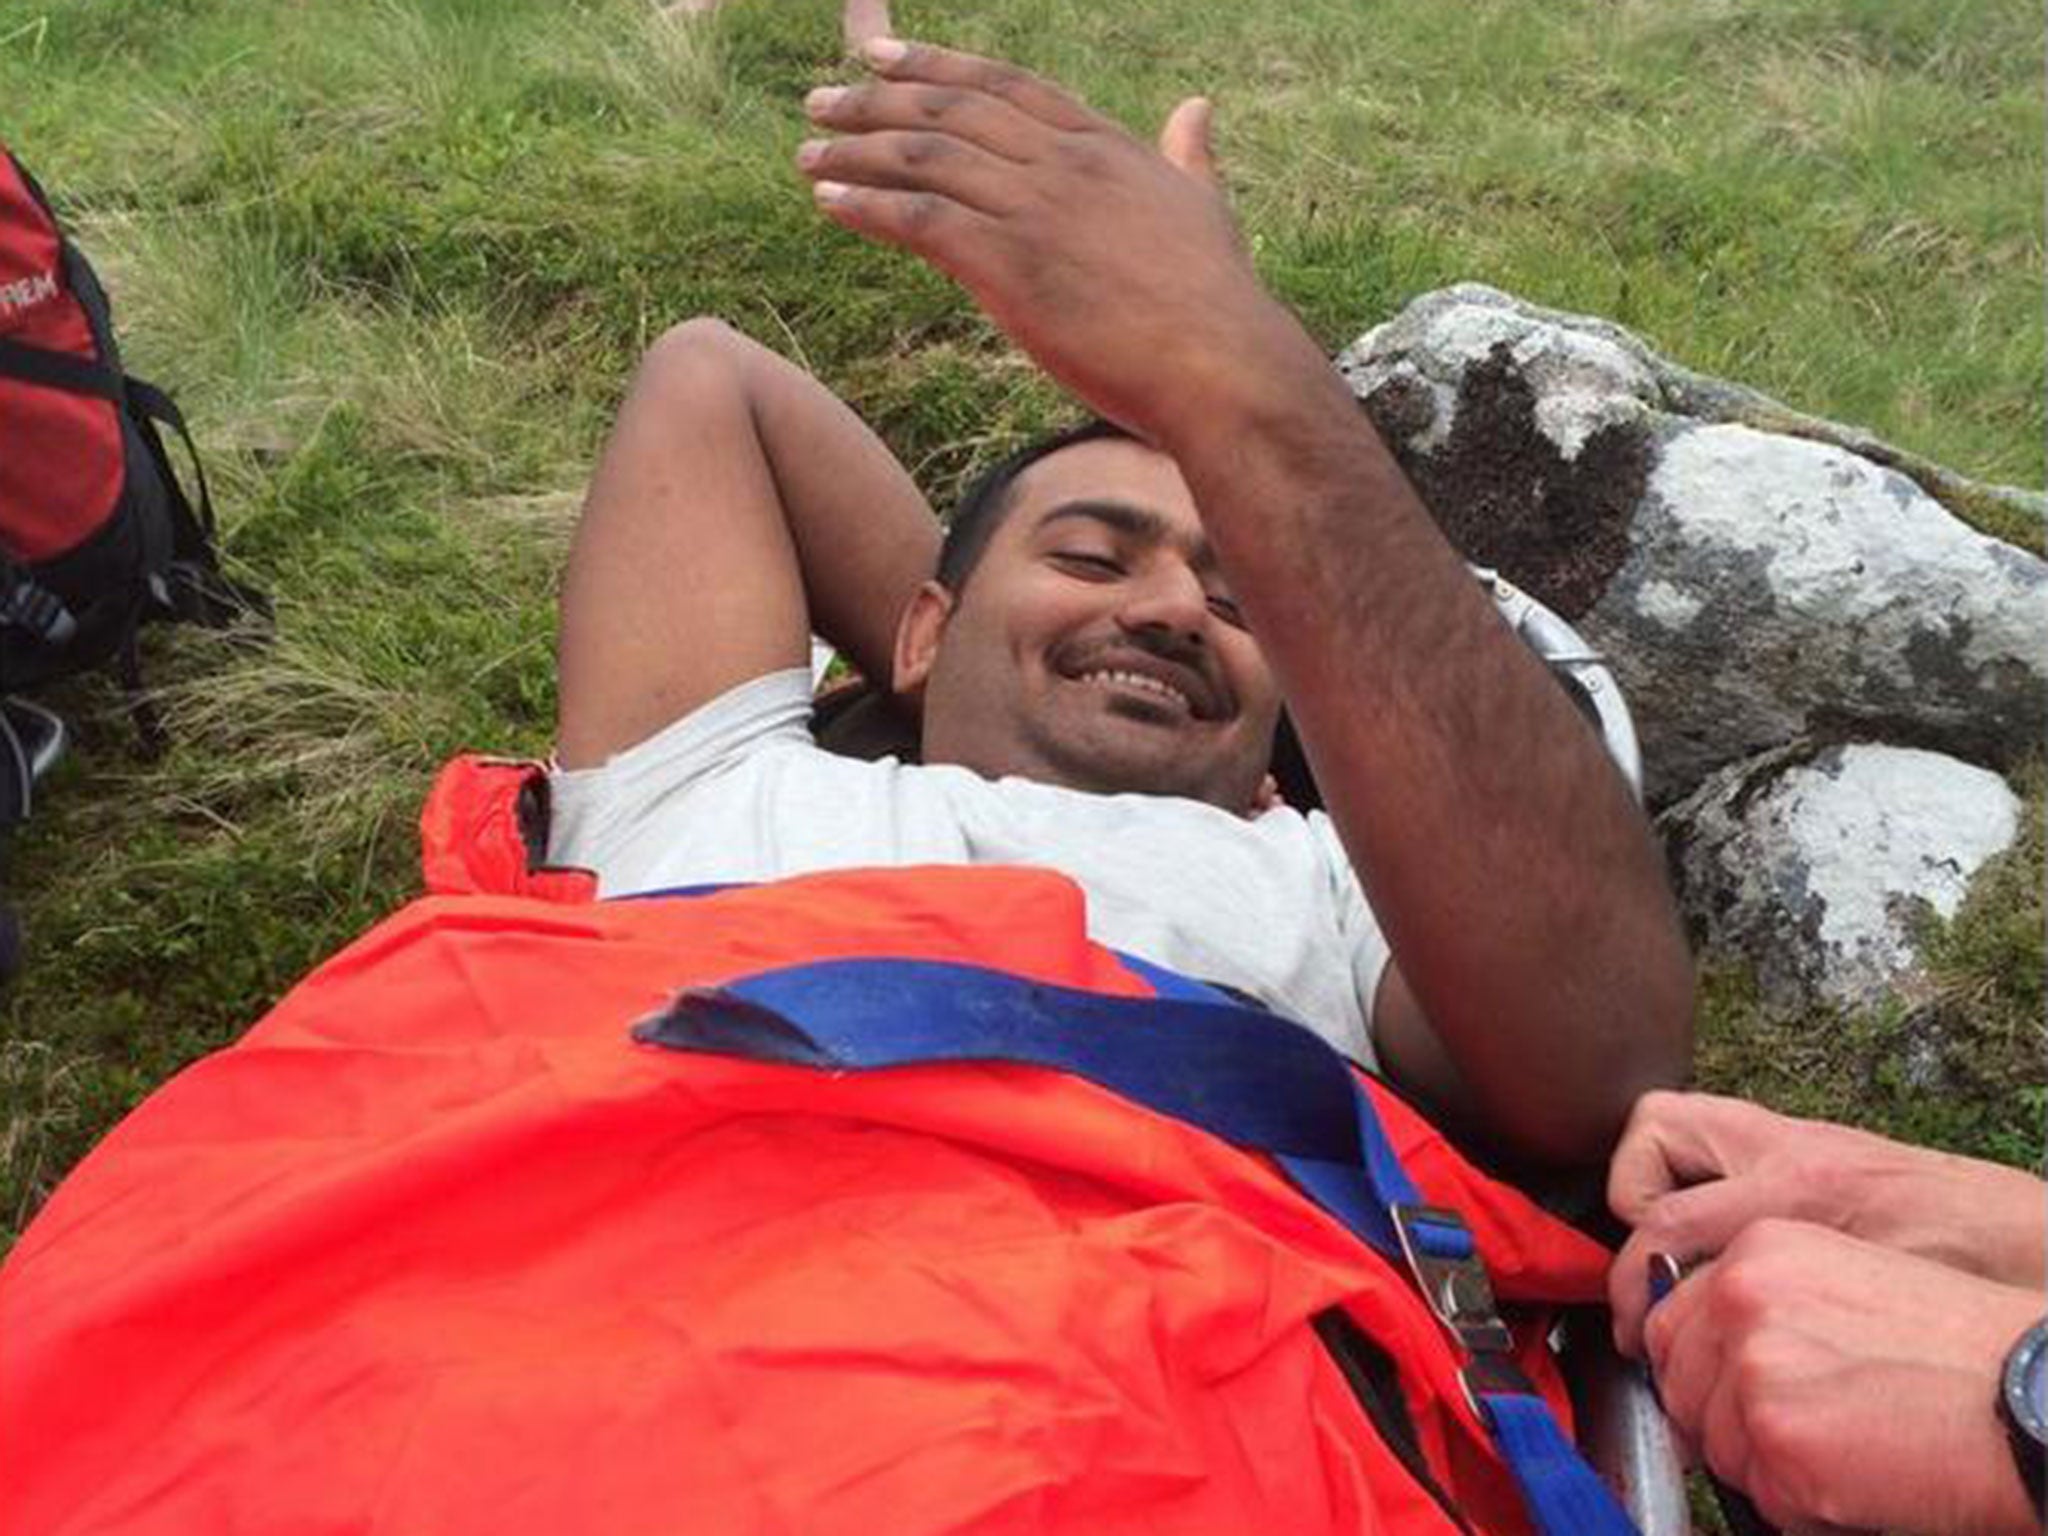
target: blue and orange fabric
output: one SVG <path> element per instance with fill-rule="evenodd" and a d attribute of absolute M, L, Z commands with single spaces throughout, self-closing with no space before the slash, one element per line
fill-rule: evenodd
<path fill-rule="evenodd" d="M 1064 1072 L 1008 1063 L 935 1063 L 856 1073 L 666 1048 L 633 1034 L 683 994 L 818 961 L 887 959 L 963 966 L 1113 999 L 1153 996 L 1153 979 L 1086 938 L 1082 893 L 1048 871 L 978 868 L 847 871 L 681 899 L 594 902 L 586 877 L 529 871 L 515 823 L 523 771 L 467 760 L 443 776 L 423 821 L 431 891 L 314 972 L 240 1041 L 180 1074 L 120 1125 L 55 1192 L 0 1273 L 0 1533 L 659 1533 L 1218 1532 L 1518 1532 L 1527 1528 L 1515 1488 L 1458 1381 L 1459 1356 L 1404 1272 L 1303 1193 L 1272 1160 Z M 1473 1167 L 1396 1097 L 1367 1084 L 1380 1124 L 1425 1199 L 1463 1212 L 1517 1328 L 1518 1360 L 1561 1416 L 1564 1396 L 1543 1342 L 1542 1308 L 1597 1299 L 1607 1255 Z M 1392 1359 L 1428 1473 L 1462 1513 L 1455 1520 L 1374 1427 L 1314 1324 L 1335 1307 Z"/>

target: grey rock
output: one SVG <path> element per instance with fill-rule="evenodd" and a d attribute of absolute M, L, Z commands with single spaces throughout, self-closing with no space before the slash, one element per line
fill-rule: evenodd
<path fill-rule="evenodd" d="M 1637 716 L 1651 803 L 1675 801 L 1720 766 L 1814 733 L 1886 737 L 2003 765 L 2034 749 L 2048 727 L 2048 564 L 1963 524 L 1940 499 L 2038 508 L 2037 494 L 1973 484 L 1856 431 L 1800 415 L 1756 393 L 1685 371 L 1612 323 L 1540 309 L 1475 284 L 1428 294 L 1344 352 L 1337 362 L 1456 545 L 1560 612 L 1606 655 Z"/>
<path fill-rule="evenodd" d="M 1405 434 L 1405 448 L 1428 453 L 1448 441 L 1459 412 L 1461 386 L 1470 368 L 1503 354 L 1536 391 L 1538 426 L 1566 461 L 1575 458 L 1589 436 L 1603 426 L 1640 423 L 1664 403 L 1657 356 L 1631 333 L 1602 320 L 1539 309 L 1481 284 L 1462 284 L 1417 298 L 1394 319 L 1371 330 L 1338 356 L 1337 365 L 1359 399 L 1369 401 L 1390 388 L 1407 402 L 1417 429 Z"/>
<path fill-rule="evenodd" d="M 1658 820 L 1671 856 L 1682 909 L 1697 944 L 1716 956 L 1749 961 L 1766 1005 L 1790 1012 L 1817 1002 L 1864 1007 L 1892 994 L 1912 999 L 1929 990 L 1919 939 L 1927 914 L 1951 918 L 1983 864 L 2014 843 L 2022 804 L 2000 775 L 1924 750 L 1855 743 L 1817 750 L 1803 745 L 1783 748 L 1721 770 Z"/>
<path fill-rule="evenodd" d="M 1808 415 L 1747 386 L 1694 372 L 1660 354 L 1631 332 L 1605 319 L 1537 306 L 1482 283 L 1462 283 L 1419 296 L 1393 319 L 1367 332 L 1337 357 L 1337 365 L 1362 400 L 1394 380 L 1397 391 L 1427 397 L 1435 409 L 1418 434 L 1400 434 L 1416 449 L 1440 444 L 1454 422 L 1459 383 L 1467 369 L 1503 343 L 1546 398 L 1553 440 L 1568 453 L 1589 427 L 1637 414 L 1615 398 L 1622 395 L 1655 412 L 1707 423 L 1748 425 L 1764 431 L 1834 444 L 1881 466 L 1895 469 L 1953 511 L 1972 504 L 2002 506 L 2035 523 L 2048 517 L 2048 493 L 1974 481 L 1859 428 Z"/>
<path fill-rule="evenodd" d="M 1684 788 L 1720 764 L 1817 730 L 1879 734 L 1995 762 L 2011 761 L 2039 744 L 2048 692 L 2043 644 L 2048 565 L 1964 526 L 1904 479 L 1840 448 L 1730 425 L 1691 428 L 1670 436 L 1637 512 L 1630 554 L 1580 627 L 1606 653 L 1642 724 L 1653 797 Z"/>

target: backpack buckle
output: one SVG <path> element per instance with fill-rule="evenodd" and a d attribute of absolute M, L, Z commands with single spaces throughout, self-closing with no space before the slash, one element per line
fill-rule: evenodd
<path fill-rule="evenodd" d="M 67 644 L 77 633 L 77 622 L 61 599 L 9 562 L 0 573 L 0 624 L 24 630 L 46 646 Z"/>
<path fill-rule="evenodd" d="M 1512 1394 L 1533 1395 L 1536 1390 L 1513 1356 L 1514 1339 L 1499 1311 L 1476 1241 L 1464 1220 L 1455 1210 L 1412 1204 L 1395 1204 L 1389 1209 L 1410 1273 L 1430 1310 L 1468 1357 L 1458 1373 L 1468 1404 L 1483 1423 L 1491 1422 L 1482 1400 L 1489 1395 Z"/>

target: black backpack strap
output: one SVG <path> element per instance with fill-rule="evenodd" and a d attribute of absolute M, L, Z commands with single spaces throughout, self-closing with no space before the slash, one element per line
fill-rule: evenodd
<path fill-rule="evenodd" d="M 164 484 L 172 528 L 172 560 L 166 578 L 168 608 L 175 617 L 210 628 L 224 628 L 248 616 L 267 621 L 271 616 L 270 602 L 262 593 L 226 578 L 220 571 L 215 546 L 216 521 L 200 454 L 179 408 L 167 393 L 147 381 L 129 375 L 124 382 L 131 416 Z M 196 509 L 186 494 L 154 423 L 167 424 L 182 440 L 193 468 L 199 495 Z"/>
<path fill-rule="evenodd" d="M 174 556 L 211 570 L 215 563 L 212 547 L 216 523 L 202 461 L 181 411 L 167 393 L 145 380 L 125 375 L 107 364 L 0 337 L 0 374 L 43 386 L 104 399 L 123 407 L 141 429 L 139 433 L 157 466 L 171 506 Z M 195 511 L 153 425 L 158 421 L 172 427 L 186 447 L 200 494 Z"/>
<path fill-rule="evenodd" d="M 10 827 L 28 819 L 33 805 L 34 776 L 25 745 L 20 739 L 4 710 L 0 710 L 0 827 Z"/>
<path fill-rule="evenodd" d="M 249 615 L 268 621 L 272 611 L 266 596 L 222 576 L 215 549 L 216 519 L 201 457 L 180 409 L 166 392 L 145 380 L 123 374 L 116 366 L 0 337 L 0 374 L 41 386 L 107 400 L 121 408 L 153 462 L 163 489 L 171 536 L 169 563 L 150 572 L 150 588 L 159 613 L 211 628 L 224 628 Z M 64 641 L 73 625 L 67 611 L 17 568 L 0 569 L 0 622 L 24 627 L 52 642 Z M 198 492 L 196 508 L 155 424 L 168 425 L 185 446 Z M 161 735 L 136 711 L 145 739 Z"/>
<path fill-rule="evenodd" d="M 135 414 L 151 422 L 161 422 L 171 427 L 183 442 L 192 465 L 199 492 L 196 513 L 171 468 L 159 438 L 153 432 L 144 435 L 165 474 L 167 490 L 171 493 L 174 517 L 180 524 L 175 545 L 181 557 L 202 558 L 210 565 L 212 561 L 211 547 L 216 525 L 209 490 L 198 451 L 179 408 L 165 391 L 146 381 L 129 375 L 125 380 L 126 399 Z"/>
<path fill-rule="evenodd" d="M 107 365 L 64 352 L 44 348 L 6 338 L 0 338 L 0 373 L 27 382 L 72 393 L 93 396 L 121 404 L 125 402 L 124 382 L 120 373 Z"/>
<path fill-rule="evenodd" d="M 169 747 L 169 736 L 155 702 L 149 695 L 143 680 L 139 652 L 139 623 L 132 620 L 123 637 L 115 659 L 116 676 L 123 690 L 131 718 L 136 728 L 142 753 L 147 760 L 159 759 Z"/>

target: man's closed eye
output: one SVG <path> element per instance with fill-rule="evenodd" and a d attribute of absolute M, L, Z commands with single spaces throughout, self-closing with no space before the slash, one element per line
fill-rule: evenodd
<path fill-rule="evenodd" d="M 1084 580 L 1105 581 L 1124 575 L 1124 567 L 1120 562 L 1108 556 L 1085 551 L 1055 550 L 1050 558 L 1068 573 Z"/>
<path fill-rule="evenodd" d="M 1207 599 L 1210 612 L 1223 622 L 1235 628 L 1243 629 L 1247 627 L 1240 608 L 1235 600 L 1225 595 L 1211 593 Z"/>

